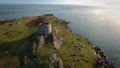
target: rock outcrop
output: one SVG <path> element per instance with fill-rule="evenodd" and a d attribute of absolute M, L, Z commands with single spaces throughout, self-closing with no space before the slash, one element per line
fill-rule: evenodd
<path fill-rule="evenodd" d="M 61 58 L 59 58 L 57 62 L 56 68 L 63 68 L 63 62 Z"/>
<path fill-rule="evenodd" d="M 73 63 L 68 67 L 71 68 L 75 68 Z"/>
<path fill-rule="evenodd" d="M 52 34 L 53 38 L 53 42 L 55 49 L 60 49 L 60 46 L 62 43 L 63 38 L 61 36 L 60 38 L 59 30 L 60 32 L 60 28 L 61 27 L 58 26 L 54 27 Z"/>
<path fill-rule="evenodd" d="M 32 44 L 33 42 L 32 47 L 32 51 L 31 49 L 33 56 L 36 52 L 39 53 L 40 49 L 44 43 L 44 36 L 42 35 L 38 36 L 37 38 L 33 39 L 33 40 Z"/>
<path fill-rule="evenodd" d="M 57 62 L 57 56 L 54 52 L 53 56 L 52 54 L 49 60 L 52 64 Z"/>
<path fill-rule="evenodd" d="M 49 62 L 50 60 L 51 64 L 55 64 L 54 67 L 57 68 L 63 68 L 63 62 L 61 58 L 58 58 L 56 54 L 54 52 L 53 55 L 50 57 Z"/>

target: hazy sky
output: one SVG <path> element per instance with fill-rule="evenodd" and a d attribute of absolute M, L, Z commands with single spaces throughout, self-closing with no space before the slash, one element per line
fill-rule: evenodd
<path fill-rule="evenodd" d="M 109 3 L 109 5 L 113 4 L 113 5 L 117 3 L 118 5 L 120 2 L 120 0 L 0 0 L 0 3 L 3 4 L 14 4 L 12 3 L 16 4 L 25 3 L 23 4 L 27 3 L 30 4 L 28 3 L 32 4 L 30 3 L 39 4 L 49 4 L 47 3 L 51 4 L 53 3 L 56 4 L 76 4 L 89 5 L 108 5 Z"/>
<path fill-rule="evenodd" d="M 0 4 L 74 4 L 83 5 L 87 5 L 100 6 L 111 7 L 118 8 L 118 5 L 120 7 L 119 3 L 120 5 L 120 0 L 0 0 Z"/>

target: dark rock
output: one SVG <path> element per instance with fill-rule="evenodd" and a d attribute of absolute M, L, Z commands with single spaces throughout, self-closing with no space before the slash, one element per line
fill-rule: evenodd
<path fill-rule="evenodd" d="M 72 53 L 71 56 L 77 56 L 77 53 Z"/>
<path fill-rule="evenodd" d="M 46 14 L 43 16 L 55 16 L 52 14 Z"/>
<path fill-rule="evenodd" d="M 80 56 L 83 57 L 85 56 L 81 54 Z"/>
<path fill-rule="evenodd" d="M 72 23 L 64 20 L 63 20 L 62 21 L 66 24 Z"/>
<path fill-rule="evenodd" d="M 87 58 L 84 58 L 84 61 L 88 63 L 89 62 Z"/>
<path fill-rule="evenodd" d="M 7 51 L 5 51 L 5 56 L 9 56 L 9 52 Z"/>
<path fill-rule="evenodd" d="M 57 68 L 63 68 L 63 62 L 61 58 L 58 59 Z"/>
<path fill-rule="evenodd" d="M 77 58 L 77 62 L 80 62 L 79 58 L 78 60 Z"/>
<path fill-rule="evenodd" d="M 73 63 L 67 68 L 75 68 Z"/>
<path fill-rule="evenodd" d="M 95 50 L 97 54 L 101 52 L 101 49 L 97 47 L 95 47 Z"/>
<path fill-rule="evenodd" d="M 76 47 L 78 47 L 78 45 L 73 46 Z"/>
<path fill-rule="evenodd" d="M 79 50 L 81 50 L 80 46 L 78 49 Z"/>
<path fill-rule="evenodd" d="M 81 46 L 79 47 L 83 48 L 85 47 Z"/>
<path fill-rule="evenodd" d="M 72 60 L 75 62 L 78 60 L 76 59 Z"/>
<path fill-rule="evenodd" d="M 63 68 L 63 63 L 61 58 L 58 58 L 56 54 L 55 53 L 50 57 L 49 61 L 53 64 L 55 64 L 55 68 Z"/>
<path fill-rule="evenodd" d="M 29 61 L 27 56 L 24 56 L 24 64 L 27 64 Z"/>
<path fill-rule="evenodd" d="M 79 59 L 75 59 L 72 61 L 76 62 L 80 62 L 80 60 Z"/>
<path fill-rule="evenodd" d="M 94 47 L 94 48 L 96 52 L 100 57 L 100 59 L 98 59 L 96 63 L 95 68 L 97 68 L 97 66 L 101 66 L 105 68 L 116 68 L 116 66 L 112 63 L 111 62 L 108 57 L 105 56 L 103 52 L 102 52 L 100 48 L 96 47 Z"/>
<path fill-rule="evenodd" d="M 98 59 L 97 64 L 98 65 L 103 65 L 104 63 L 105 62 L 101 59 Z"/>
<path fill-rule="evenodd" d="M 56 63 L 57 61 L 57 55 L 55 53 L 50 57 L 49 61 L 52 63 Z"/>

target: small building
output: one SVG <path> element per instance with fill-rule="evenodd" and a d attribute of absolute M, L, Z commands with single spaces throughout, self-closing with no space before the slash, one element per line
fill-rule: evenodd
<path fill-rule="evenodd" d="M 39 34 L 44 35 L 48 35 L 52 32 L 52 28 L 50 23 L 39 23 L 38 28 Z"/>

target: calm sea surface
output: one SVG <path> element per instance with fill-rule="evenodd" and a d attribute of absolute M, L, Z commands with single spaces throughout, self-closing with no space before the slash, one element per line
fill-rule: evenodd
<path fill-rule="evenodd" d="M 70 23 L 69 26 L 73 31 L 74 32 L 82 35 L 88 38 L 94 45 L 95 46 L 100 47 L 104 52 L 111 60 L 113 63 L 117 64 L 118 68 L 120 68 L 120 36 L 120 21 L 116 20 L 116 18 L 109 13 L 104 9 L 98 7 L 86 6 L 82 6 L 64 5 L 0 5 L 0 18 L 17 18 L 25 16 L 37 16 L 49 13 L 51 13 L 58 17 L 59 18 L 64 19 L 68 21 L 71 21 L 71 25 Z"/>

